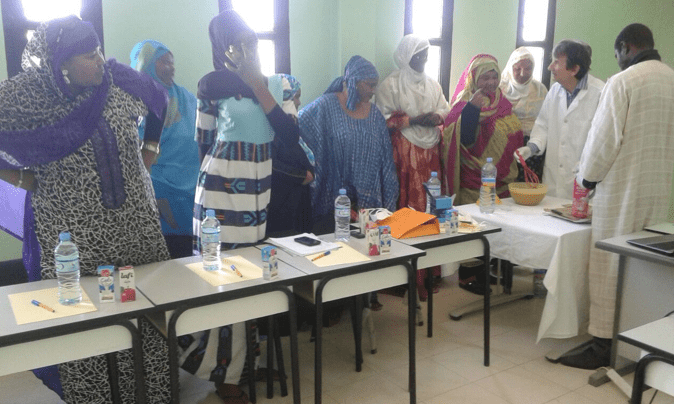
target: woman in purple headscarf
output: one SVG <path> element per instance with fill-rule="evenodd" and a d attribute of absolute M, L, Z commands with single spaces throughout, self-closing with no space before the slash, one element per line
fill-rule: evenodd
<path fill-rule="evenodd" d="M 150 78 L 112 60 L 104 61 L 98 38 L 91 24 L 72 16 L 42 23 L 27 45 L 22 58 L 24 71 L 0 84 L 0 179 L 26 191 L 23 225 L 24 263 L 32 280 L 55 277 L 54 251 L 60 231 L 69 231 L 79 250 L 81 275 L 94 275 L 100 264 L 139 265 L 168 259 L 169 255 L 162 235 L 151 180 L 147 168 L 153 161 L 162 126 L 160 118 L 166 108 L 167 93 Z M 60 393 L 59 378 L 65 402 L 107 403 L 111 401 L 111 395 L 107 361 L 104 355 L 58 365 L 58 379 L 44 382 Z M 169 394 L 168 361 L 164 339 L 148 324 L 141 320 L 148 403 L 168 402 Z M 133 404 L 135 384 L 130 351 L 117 353 L 121 402 Z M 146 144 L 142 147 L 138 138 L 138 119 L 145 116 L 147 120 Z M 12 198 L 21 197 L 20 193 L 12 193 Z"/>
<path fill-rule="evenodd" d="M 360 56 L 352 56 L 345 68 L 345 75 L 334 80 L 324 94 L 301 110 L 299 114 L 301 136 L 315 155 L 315 180 L 312 186 L 312 206 L 316 232 L 323 233 L 334 231 L 334 202 L 340 188 L 345 188 L 352 204 L 352 209 L 365 208 L 385 208 L 395 212 L 399 192 L 397 174 L 393 159 L 392 146 L 385 120 L 379 109 L 370 102 L 380 78 L 375 67 L 368 61 Z"/>

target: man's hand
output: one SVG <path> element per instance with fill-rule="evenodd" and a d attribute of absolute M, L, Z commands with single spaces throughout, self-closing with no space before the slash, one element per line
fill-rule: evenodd
<path fill-rule="evenodd" d="M 519 164 L 521 164 L 520 160 L 517 154 L 519 153 L 525 161 L 526 160 L 533 155 L 532 151 L 530 147 L 526 146 L 525 146 L 518 149 L 517 150 L 514 154 L 515 161 Z"/>
<path fill-rule="evenodd" d="M 480 109 L 484 106 L 488 105 L 489 104 L 489 100 L 488 96 L 483 93 L 481 89 L 478 89 L 473 95 L 470 100 L 469 103 Z"/>

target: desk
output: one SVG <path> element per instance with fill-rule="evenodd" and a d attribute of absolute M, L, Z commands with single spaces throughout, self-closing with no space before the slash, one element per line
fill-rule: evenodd
<path fill-rule="evenodd" d="M 636 348 L 625 346 L 618 346 L 618 334 L 622 332 L 645 324 L 660 319 L 674 309 L 674 258 L 630 245 L 625 241 L 632 239 L 657 236 L 657 234 L 646 231 L 641 231 L 632 234 L 620 236 L 596 242 L 596 248 L 620 254 L 619 259 L 616 307 L 614 322 L 614 336 L 611 355 L 611 366 L 620 373 L 622 368 L 633 361 L 638 360 L 639 352 Z M 601 374 L 595 374 L 594 378 L 600 378 Z"/>
<path fill-rule="evenodd" d="M 145 403 L 145 392 L 143 362 L 140 332 L 131 320 L 152 310 L 153 306 L 144 295 L 137 293 L 135 302 L 120 303 L 118 291 L 116 302 L 100 304 L 98 300 L 98 277 L 81 277 L 81 287 L 97 307 L 96 311 L 50 320 L 21 325 L 17 325 L 7 296 L 12 294 L 57 287 L 57 280 L 53 279 L 15 285 L 0 288 L 0 318 L 3 319 L 0 329 L 0 376 L 32 369 L 115 352 L 133 348 L 137 390 L 136 395 L 138 403 Z M 110 366 L 113 399 L 119 402 L 116 369 Z"/>
<path fill-rule="evenodd" d="M 674 318 L 666 317 L 658 320 L 618 334 L 617 339 L 642 349 L 650 354 L 639 361 L 635 375 L 634 386 L 630 403 L 641 403 L 644 384 L 645 380 L 649 386 L 662 390 L 671 395 L 672 391 L 672 383 L 671 370 L 674 365 L 674 329 Z M 648 374 L 645 368 L 650 365 Z"/>
<path fill-rule="evenodd" d="M 196 262 L 201 262 L 201 256 L 194 256 L 140 266 L 136 268 L 136 287 L 160 310 L 164 312 L 163 320 L 166 324 L 168 337 L 172 395 L 172 403 L 179 402 L 179 371 L 177 338 L 179 336 L 289 311 L 290 324 L 291 363 L 294 403 L 299 404 L 300 400 L 295 301 L 289 286 L 307 275 L 286 264 L 279 263 L 279 278 L 271 281 L 266 281 L 261 278 L 219 286 L 212 286 L 192 271 L 185 265 Z M 261 268 L 262 264 L 260 250 L 252 247 L 223 252 L 221 257 L 240 256 Z M 253 388 L 251 392 L 251 400 L 255 400 Z"/>
<path fill-rule="evenodd" d="M 279 259 L 288 263 L 309 275 L 309 282 L 295 287 L 296 293 L 316 304 L 315 378 L 315 403 L 320 404 L 322 400 L 322 303 L 344 298 L 356 296 L 366 293 L 407 283 L 409 288 L 408 299 L 409 370 L 410 404 L 416 404 L 415 316 L 416 310 L 416 282 L 415 271 L 410 262 L 423 256 L 425 252 L 392 239 L 391 253 L 372 257 L 370 261 L 324 267 L 318 267 L 304 257 L 293 256 L 281 250 L 279 252 Z M 356 341 L 356 362 L 358 371 L 363 360 L 360 345 L 360 319 L 356 318 L 354 324 L 358 325 L 355 337 Z M 351 238 L 348 245 L 363 254 L 367 255 L 367 240 Z M 334 241 L 334 234 L 319 237 L 327 241 Z M 356 306 L 356 316 L 360 315 L 360 307 Z"/>
<path fill-rule="evenodd" d="M 427 268 L 451 262 L 456 262 L 477 257 L 482 258 L 486 274 L 489 273 L 490 247 L 486 235 L 499 232 L 500 228 L 489 226 L 485 229 L 475 233 L 450 235 L 443 233 L 434 235 L 397 240 L 400 242 L 426 251 L 426 255 L 414 261 L 415 269 L 422 268 Z M 489 367 L 489 342 L 490 294 L 485 292 L 484 299 L 484 365 Z M 428 293 L 427 336 L 432 338 L 433 293 Z M 427 271 L 426 288 L 431 291 L 432 277 L 432 271 Z M 486 283 L 490 282 L 487 274 Z M 489 285 L 484 285 L 487 290 Z"/>
<path fill-rule="evenodd" d="M 537 341 L 543 338 L 569 338 L 580 334 L 589 317 L 588 269 L 590 245 L 591 229 L 590 224 L 577 224 L 543 214 L 543 209 L 559 207 L 571 201 L 546 196 L 538 206 L 524 206 L 515 204 L 511 198 L 504 199 L 493 214 L 481 214 L 476 203 L 457 207 L 461 212 L 470 214 L 475 220 L 502 228 L 501 232 L 488 235 L 491 256 L 507 260 L 517 264 L 534 268 L 547 268 L 547 273 L 543 282 L 548 292 L 539 328 Z"/>

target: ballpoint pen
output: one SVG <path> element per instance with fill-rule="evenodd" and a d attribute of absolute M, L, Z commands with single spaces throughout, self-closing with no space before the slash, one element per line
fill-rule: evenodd
<path fill-rule="evenodd" d="M 47 310 L 51 312 L 55 312 L 55 310 L 48 306 L 36 300 L 32 300 L 31 303 L 36 306 L 40 307 Z"/>
<path fill-rule="evenodd" d="M 312 262 L 318 260 L 318 259 L 326 256 L 330 254 L 332 252 L 329 250 L 315 257 L 311 260 Z"/>
<path fill-rule="evenodd" d="M 243 277 L 243 276 L 240 272 L 235 266 L 235 265 L 232 264 L 231 267 L 232 270 L 236 272 L 236 273 L 239 277 Z"/>

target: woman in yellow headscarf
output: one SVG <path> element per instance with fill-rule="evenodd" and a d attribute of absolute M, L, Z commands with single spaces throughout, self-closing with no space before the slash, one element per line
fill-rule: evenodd
<path fill-rule="evenodd" d="M 502 198 L 509 196 L 507 185 L 515 180 L 519 170 L 513 156 L 514 151 L 523 145 L 523 136 L 520 122 L 512 111 L 512 105 L 503 95 L 499 87 L 500 73 L 497 60 L 492 55 L 478 54 L 473 58 L 463 73 L 450 102 L 452 108 L 445 121 L 442 143 L 442 157 L 444 165 L 444 189 L 447 194 L 457 194 L 455 205 L 472 203 L 478 200 L 481 183 L 481 167 L 485 164 L 488 157 L 492 157 L 497 170 L 496 187 L 496 194 Z"/>

